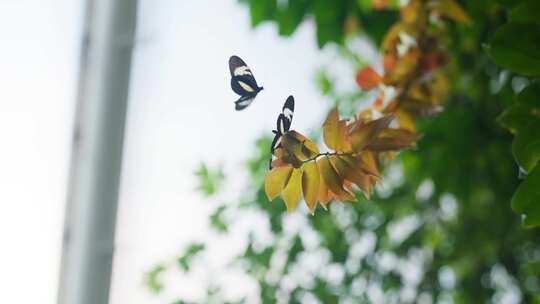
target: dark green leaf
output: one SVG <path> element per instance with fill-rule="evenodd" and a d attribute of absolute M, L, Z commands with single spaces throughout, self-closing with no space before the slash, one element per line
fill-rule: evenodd
<path fill-rule="evenodd" d="M 540 1 L 536 0 L 529 0 L 521 3 L 512 10 L 509 17 L 510 21 L 516 23 L 528 23 L 540 25 Z"/>
<path fill-rule="evenodd" d="M 540 28 L 537 26 L 510 23 L 502 26 L 496 31 L 488 46 L 486 46 L 486 50 L 489 56 L 499 65 L 514 72 L 527 76 L 540 76 Z"/>
<path fill-rule="evenodd" d="M 515 212 L 524 214 L 524 218 L 523 223 L 525 227 L 532 227 L 540 225 L 540 166 L 537 165 L 520 185 L 516 191 L 512 199 L 512 208 Z"/>

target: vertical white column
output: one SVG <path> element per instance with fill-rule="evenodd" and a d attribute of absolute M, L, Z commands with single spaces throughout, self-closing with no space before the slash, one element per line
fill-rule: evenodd
<path fill-rule="evenodd" d="M 125 122 L 129 85 L 131 60 L 135 34 L 136 20 L 137 0 L 88 0 L 81 59 L 78 98 L 65 225 L 62 264 L 58 300 L 58 304 L 108 304 L 114 246 L 114 241 Z"/>

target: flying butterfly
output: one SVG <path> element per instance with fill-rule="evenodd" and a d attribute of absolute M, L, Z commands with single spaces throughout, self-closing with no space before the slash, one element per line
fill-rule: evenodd
<path fill-rule="evenodd" d="M 294 96 L 289 96 L 286 100 L 284 105 L 282 109 L 282 113 L 278 117 L 276 124 L 277 125 L 276 130 L 271 130 L 275 135 L 271 145 L 271 152 L 273 156 L 275 149 L 279 148 L 281 143 L 281 138 L 283 134 L 289 131 L 292 121 L 294 110 Z M 270 160 L 270 169 L 272 169 L 272 157 Z"/>
<path fill-rule="evenodd" d="M 250 69 L 247 65 L 242 59 L 234 55 L 229 58 L 229 67 L 231 75 L 231 87 L 234 92 L 241 97 L 235 102 L 235 109 L 238 111 L 244 109 L 252 103 L 254 99 L 261 90 L 263 90 L 263 87 L 259 87 Z"/>

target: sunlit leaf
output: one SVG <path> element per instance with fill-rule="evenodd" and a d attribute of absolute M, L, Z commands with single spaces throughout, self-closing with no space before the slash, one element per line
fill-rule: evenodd
<path fill-rule="evenodd" d="M 531 227 L 540 226 L 540 166 L 537 165 L 520 185 L 516 191 L 512 199 L 512 209 L 518 213 L 524 214 L 524 218 L 523 223 L 525 227 Z"/>
<path fill-rule="evenodd" d="M 318 195 L 317 197 L 319 202 L 324 209 L 327 209 L 327 206 L 331 199 L 328 188 L 322 176 L 322 172 L 319 172 L 319 184 Z"/>
<path fill-rule="evenodd" d="M 365 148 L 367 150 L 382 152 L 383 151 L 393 151 L 413 147 L 417 139 L 417 135 L 414 133 L 405 129 L 392 129 L 388 128 L 381 131 L 378 137 L 369 143 Z"/>
<path fill-rule="evenodd" d="M 284 150 L 292 154 L 294 157 L 300 161 L 305 161 L 314 157 L 319 154 L 319 150 L 317 146 L 310 140 L 296 131 L 290 131 L 284 134 L 283 133 L 281 144 Z M 295 167 L 299 167 L 301 163 L 292 163 Z"/>
<path fill-rule="evenodd" d="M 409 113 L 405 111 L 401 110 L 396 110 L 395 113 L 396 119 L 398 123 L 399 127 L 410 131 L 412 132 L 416 132 L 416 124 L 413 116 Z"/>
<path fill-rule="evenodd" d="M 317 199 L 319 192 L 319 180 L 320 176 L 316 161 L 305 163 L 302 168 L 303 172 L 302 179 L 302 187 L 303 191 L 304 199 L 309 209 L 314 212 L 317 203 Z"/>
<path fill-rule="evenodd" d="M 317 164 L 321 173 L 325 183 L 328 187 L 330 191 L 336 195 L 341 200 L 352 200 L 353 196 L 349 193 L 343 189 L 343 181 L 338 174 L 335 169 L 332 165 L 328 157 L 321 157 L 317 162 Z"/>
<path fill-rule="evenodd" d="M 382 77 L 370 66 L 365 66 L 365 67 L 359 70 L 358 71 L 356 75 L 356 81 L 360 88 L 364 90 L 370 90 L 376 87 L 381 83 L 382 79 Z"/>
<path fill-rule="evenodd" d="M 351 143 L 353 151 L 360 151 L 384 129 L 388 127 L 392 120 L 394 116 L 386 116 L 379 119 L 371 121 L 365 124 L 360 124 L 352 130 L 351 129 L 350 138 Z"/>
<path fill-rule="evenodd" d="M 282 196 L 287 208 L 288 212 L 292 212 L 297 206 L 301 196 L 302 190 L 302 169 L 293 169 L 289 179 L 285 187 L 282 192 Z"/>
<path fill-rule="evenodd" d="M 335 150 L 337 145 L 338 129 L 339 114 L 336 108 L 333 108 L 329 113 L 323 125 L 323 138 L 325 143 L 328 148 Z"/>
<path fill-rule="evenodd" d="M 285 166 L 281 167 L 276 167 L 269 172 L 266 176 L 265 181 L 265 191 L 269 200 L 272 200 L 279 195 L 287 184 L 293 170 L 292 166 Z"/>

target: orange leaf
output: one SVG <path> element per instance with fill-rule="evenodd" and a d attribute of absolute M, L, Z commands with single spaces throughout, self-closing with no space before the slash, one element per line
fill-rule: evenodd
<path fill-rule="evenodd" d="M 293 169 L 287 184 L 283 190 L 282 195 L 284 201 L 286 205 L 287 209 L 289 213 L 293 211 L 297 206 L 301 196 L 302 188 L 302 169 Z"/>
<path fill-rule="evenodd" d="M 312 213 L 314 212 L 316 207 L 317 201 L 317 197 L 319 193 L 319 183 L 320 175 L 315 161 L 307 163 L 303 165 L 302 186 L 304 197 L 306 204 Z"/>
<path fill-rule="evenodd" d="M 336 161 L 335 165 L 337 169 L 338 166 L 344 166 L 348 167 L 346 179 L 352 182 L 358 186 L 363 192 L 366 198 L 370 199 L 371 192 L 373 187 L 371 178 L 366 173 L 365 166 L 360 158 L 355 158 L 351 156 L 341 157 L 341 163 Z"/>
<path fill-rule="evenodd" d="M 331 197 L 330 197 L 328 188 L 324 181 L 322 177 L 322 172 L 319 172 L 319 183 L 318 196 L 318 200 L 324 209 L 326 210 L 327 208 L 328 203 L 331 201 Z"/>
<path fill-rule="evenodd" d="M 417 139 L 417 135 L 409 130 L 403 129 L 383 129 L 377 138 L 368 144 L 365 148 L 367 150 L 382 152 L 385 151 L 393 151 L 413 147 L 415 144 Z"/>
<path fill-rule="evenodd" d="M 331 163 L 328 157 L 323 157 L 318 160 L 317 164 L 322 174 L 323 180 L 330 190 L 333 193 L 341 200 L 349 200 L 354 198 L 352 195 L 343 189 L 343 181 L 340 177 Z"/>
<path fill-rule="evenodd" d="M 388 53 L 389 54 L 385 54 L 383 58 L 383 67 L 385 72 L 387 72 L 393 69 L 396 64 L 396 57 L 394 54 Z"/>
<path fill-rule="evenodd" d="M 277 167 L 273 169 L 266 175 L 265 180 L 265 191 L 269 200 L 271 201 L 280 194 L 283 189 L 289 180 L 291 173 L 293 169 L 291 166 L 285 166 L 281 167 Z"/>
<path fill-rule="evenodd" d="M 370 66 L 366 66 L 358 71 L 356 75 L 356 81 L 359 86 L 364 90 L 369 90 L 375 88 L 382 81 L 382 77 Z"/>
<path fill-rule="evenodd" d="M 390 115 L 369 122 L 365 124 L 362 124 L 351 130 L 350 137 L 351 144 L 354 151 L 360 151 L 372 140 L 376 137 L 381 130 L 388 127 L 394 117 Z"/>

